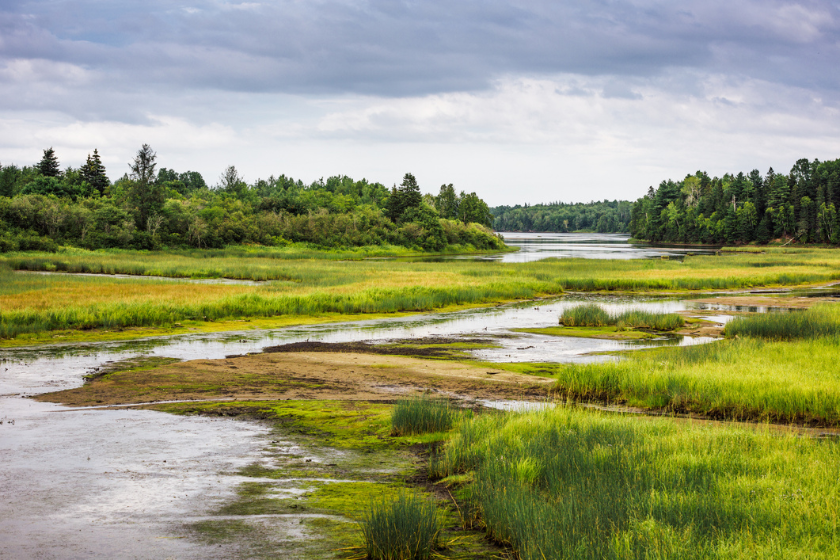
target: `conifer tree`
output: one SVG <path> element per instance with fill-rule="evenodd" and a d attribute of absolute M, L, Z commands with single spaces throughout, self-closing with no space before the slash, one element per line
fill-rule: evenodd
<path fill-rule="evenodd" d="M 52 147 L 43 151 L 43 157 L 37 166 L 42 175 L 46 177 L 58 177 L 60 174 L 60 165 Z"/>
<path fill-rule="evenodd" d="M 102 163 L 97 149 L 94 149 L 93 156 L 88 155 L 85 163 L 81 170 L 82 178 L 86 182 L 102 196 L 110 183 L 105 173 L 105 168 Z"/>

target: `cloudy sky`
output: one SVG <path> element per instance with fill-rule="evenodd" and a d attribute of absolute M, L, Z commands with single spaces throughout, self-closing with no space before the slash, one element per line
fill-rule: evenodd
<path fill-rule="evenodd" d="M 0 5 L 0 164 L 37 163 L 44 148 L 54 146 L 62 164 L 77 166 L 97 147 L 112 179 L 119 177 L 142 142 L 152 144 L 162 167 L 200 171 L 212 185 L 226 165 L 235 165 L 248 181 L 283 173 L 308 181 L 337 174 L 396 184 L 406 171 L 414 172 L 424 192 L 436 192 L 442 183 L 454 183 L 457 190 L 476 191 L 492 205 L 639 197 L 653 184 L 703 168 L 713 175 L 756 168 L 788 171 L 797 158 L 837 159 L 840 147 L 840 1 L 707 0 L 683 1 L 484 1 L 281 0 L 269 2 L 76 0 L 2 1 Z"/>

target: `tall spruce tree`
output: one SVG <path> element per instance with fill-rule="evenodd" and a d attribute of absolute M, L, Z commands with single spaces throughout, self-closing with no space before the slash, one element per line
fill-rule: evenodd
<path fill-rule="evenodd" d="M 58 160 L 52 147 L 49 148 L 43 151 L 43 157 L 37 166 L 41 174 L 46 177 L 60 177 L 60 165 Z"/>
<path fill-rule="evenodd" d="M 105 173 L 105 168 L 102 163 L 97 149 L 94 149 L 93 156 L 89 154 L 84 165 L 81 170 L 82 179 L 86 182 L 101 195 L 105 194 L 105 189 L 109 186 L 110 182 Z"/>
<path fill-rule="evenodd" d="M 402 195 L 401 200 L 403 206 L 402 211 L 415 207 L 419 207 L 422 200 L 422 194 L 415 178 L 412 173 L 406 173 L 402 182 L 400 190 Z"/>

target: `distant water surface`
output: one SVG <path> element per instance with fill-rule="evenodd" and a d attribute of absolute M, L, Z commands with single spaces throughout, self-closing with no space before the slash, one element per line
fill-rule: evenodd
<path fill-rule="evenodd" d="M 479 255 L 464 255 L 427 260 L 463 259 L 478 260 L 489 260 L 501 262 L 529 262 L 549 258 L 627 259 L 641 259 L 662 258 L 681 259 L 690 254 L 694 255 L 715 254 L 716 249 L 712 247 L 693 247 L 658 245 L 639 243 L 629 243 L 630 236 L 623 234 L 580 233 L 538 233 L 496 232 L 503 236 L 506 244 L 519 250 L 512 253 L 498 253 Z"/>

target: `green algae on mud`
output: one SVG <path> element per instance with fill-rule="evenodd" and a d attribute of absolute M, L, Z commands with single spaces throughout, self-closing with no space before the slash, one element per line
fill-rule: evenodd
<path fill-rule="evenodd" d="M 94 371 L 83 376 L 85 383 L 89 383 L 98 380 L 106 379 L 110 375 L 127 372 L 133 372 L 152 369 L 164 365 L 181 361 L 176 358 L 153 356 L 138 356 L 115 362 L 108 363 L 95 369 Z"/>
<path fill-rule="evenodd" d="M 615 326 L 597 327 L 572 327 L 561 326 L 557 327 L 535 328 L 527 328 L 511 329 L 516 332 L 554 336 L 605 339 L 626 340 L 637 340 L 655 338 L 660 335 L 644 331 L 632 330 L 617 330 Z"/>
<path fill-rule="evenodd" d="M 357 558 L 363 544 L 358 522 L 368 503 L 411 487 L 436 499 L 445 524 L 443 557 L 496 558 L 501 550 L 486 542 L 482 533 L 462 530 L 457 509 L 445 500 L 448 494 L 426 482 L 425 469 L 429 448 L 447 439 L 450 434 L 441 432 L 419 436 L 390 437 L 391 403 L 351 401 L 252 401 L 231 403 L 174 403 L 154 405 L 150 408 L 171 413 L 231 416 L 267 422 L 274 425 L 273 440 L 266 450 L 272 459 L 272 466 L 252 464 L 233 473 L 253 480 L 242 482 L 235 499 L 223 505 L 207 519 L 187 527 L 195 538 L 210 543 L 239 543 L 250 557 L 268 558 L 295 554 L 301 558 Z M 280 532 L 285 531 L 286 540 L 274 538 L 253 520 L 267 516 L 284 520 Z"/>

